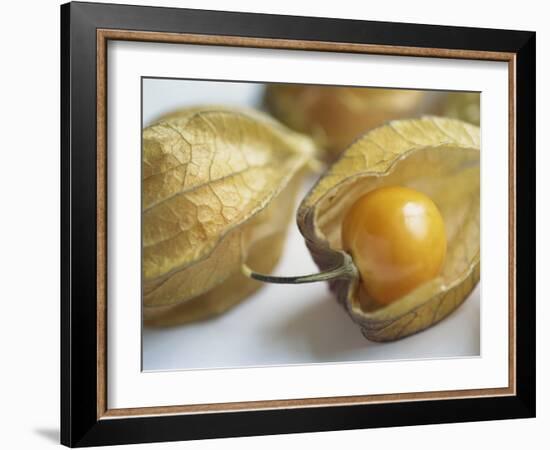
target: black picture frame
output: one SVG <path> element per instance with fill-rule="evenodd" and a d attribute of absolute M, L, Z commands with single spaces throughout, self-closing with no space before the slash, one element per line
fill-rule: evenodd
<path fill-rule="evenodd" d="M 258 14 L 87 3 L 78 2 L 61 5 L 61 345 L 61 443 L 72 447 L 320 431 L 535 417 L 535 69 L 535 48 L 536 34 L 532 32 Z M 102 339 L 97 330 L 98 306 L 97 173 L 97 84 L 96 71 L 99 29 L 174 33 L 334 43 L 365 44 L 423 49 L 440 49 L 514 54 L 515 72 L 515 147 L 516 210 L 515 221 L 516 251 L 515 323 L 516 337 L 514 374 L 516 382 L 515 395 L 488 397 L 277 409 L 114 418 L 102 417 L 98 410 L 98 341 Z"/>

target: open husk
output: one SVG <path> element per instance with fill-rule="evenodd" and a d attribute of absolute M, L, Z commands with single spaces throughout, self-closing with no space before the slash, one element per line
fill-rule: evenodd
<path fill-rule="evenodd" d="M 357 275 L 328 282 L 337 298 L 368 339 L 376 341 L 391 341 L 413 334 L 438 322 L 453 311 L 463 302 L 479 280 L 480 248 L 479 208 L 480 201 L 479 128 L 453 119 L 426 117 L 421 119 L 394 121 L 369 132 L 351 145 L 316 184 L 302 202 L 298 211 L 298 226 L 315 261 L 322 271 L 341 265 L 347 256 L 341 249 L 341 223 L 349 208 L 358 197 L 375 188 L 392 185 L 406 186 L 427 194 L 437 205 L 444 219 L 447 238 L 447 253 L 443 268 L 439 276 L 387 306 L 379 305 L 367 297 Z"/>
<path fill-rule="evenodd" d="M 172 325 L 205 318 L 223 312 L 255 291 L 261 284 L 242 275 L 240 269 L 242 263 L 253 264 L 268 272 L 274 268 L 280 256 L 288 224 L 292 218 L 294 200 L 300 185 L 300 177 L 313 152 L 313 144 L 310 139 L 293 132 L 267 116 L 255 111 L 217 107 L 199 107 L 180 111 L 164 117 L 143 131 L 142 216 L 142 261 L 144 322 L 149 325 Z"/>

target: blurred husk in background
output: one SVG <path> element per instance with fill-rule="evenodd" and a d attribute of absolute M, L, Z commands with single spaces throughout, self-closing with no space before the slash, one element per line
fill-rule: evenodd
<path fill-rule="evenodd" d="M 444 92 L 419 90 L 371 88 L 286 84 L 270 84 L 265 87 L 264 105 L 273 116 L 294 130 L 310 135 L 318 146 L 320 159 L 330 162 L 337 158 L 340 153 L 368 130 L 375 128 L 391 120 L 419 117 L 423 115 L 434 115 L 457 118 L 479 126 L 479 93 Z"/>
<path fill-rule="evenodd" d="M 442 104 L 443 109 L 441 115 L 462 120 L 478 126 L 480 125 L 480 94 L 472 92 L 450 92 L 448 93 L 444 93 L 444 101 Z"/>

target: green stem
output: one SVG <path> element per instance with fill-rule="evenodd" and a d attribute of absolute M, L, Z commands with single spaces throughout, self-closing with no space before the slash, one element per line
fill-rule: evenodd
<path fill-rule="evenodd" d="M 280 284 L 297 284 L 308 283 L 331 280 L 338 278 L 353 278 L 357 276 L 357 270 L 350 256 L 344 253 L 342 264 L 334 268 L 321 272 L 313 274 L 298 276 L 281 277 L 257 273 L 253 271 L 245 264 L 242 265 L 242 270 L 243 274 L 250 278 L 264 282 Z"/>

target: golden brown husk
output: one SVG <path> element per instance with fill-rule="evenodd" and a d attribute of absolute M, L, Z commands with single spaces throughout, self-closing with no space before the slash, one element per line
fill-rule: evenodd
<path fill-rule="evenodd" d="M 375 188 L 392 185 L 407 186 L 427 194 L 437 205 L 444 219 L 448 244 L 447 256 L 440 276 L 416 289 L 388 306 L 381 306 L 367 297 L 358 278 L 333 280 L 330 287 L 353 320 L 360 326 L 363 333 L 368 339 L 376 341 L 392 341 L 422 330 L 440 321 L 463 302 L 479 280 L 479 200 L 479 128 L 460 121 L 434 117 L 427 117 L 420 119 L 395 121 L 371 131 L 357 141 L 343 153 L 340 159 L 331 166 L 302 202 L 298 211 L 298 224 L 313 257 L 322 271 L 340 264 L 342 259 L 341 236 L 341 223 L 349 208 L 358 197 Z"/>
<path fill-rule="evenodd" d="M 265 103 L 269 111 L 277 118 L 294 130 L 310 135 L 315 141 L 322 152 L 319 157 L 327 161 L 332 161 L 358 137 L 368 131 L 390 120 L 406 118 L 419 117 L 423 114 L 436 113 L 441 106 L 442 94 L 427 91 L 404 89 L 394 89 L 284 84 L 272 84 L 267 86 L 265 96 Z"/>
<path fill-rule="evenodd" d="M 279 260 L 295 197 L 300 185 L 300 177 L 313 152 L 313 145 L 310 140 L 289 130 L 267 116 L 255 111 L 220 107 L 198 107 L 177 112 L 164 117 L 143 131 L 143 155 L 142 258 L 144 321 L 149 325 L 172 325 L 206 318 L 220 313 L 235 305 L 259 288 L 261 284 L 242 275 L 239 269 L 243 263 L 253 264 L 265 271 L 271 271 Z"/>

